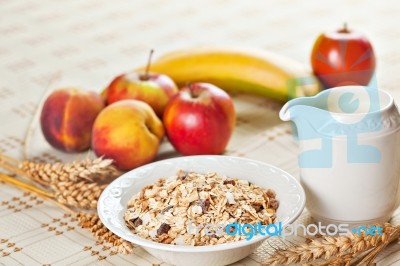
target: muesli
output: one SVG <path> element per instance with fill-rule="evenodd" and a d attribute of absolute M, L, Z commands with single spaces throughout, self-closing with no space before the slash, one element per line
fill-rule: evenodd
<path fill-rule="evenodd" d="M 222 234 L 215 228 L 215 233 L 210 234 L 210 225 L 225 225 L 233 223 L 244 224 L 256 224 L 267 225 L 273 223 L 276 217 L 276 211 L 279 205 L 274 191 L 262 188 L 245 180 L 231 179 L 216 173 L 199 174 L 201 173 L 179 171 L 175 176 L 166 179 L 162 178 L 155 183 L 145 187 L 129 201 L 127 210 L 125 214 L 125 220 L 129 228 L 136 234 L 143 238 L 162 243 L 170 244 L 199 246 L 220 244 L 245 239 L 245 235 L 235 234 L 237 235 Z"/>

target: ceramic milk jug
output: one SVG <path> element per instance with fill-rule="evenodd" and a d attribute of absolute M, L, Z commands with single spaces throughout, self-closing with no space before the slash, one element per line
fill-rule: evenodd
<path fill-rule="evenodd" d="M 368 87 L 358 86 L 344 86 L 323 91 L 313 97 L 304 97 L 291 100 L 280 110 L 280 118 L 285 121 L 294 121 L 294 135 L 298 139 L 300 149 L 298 158 L 300 170 L 300 180 L 306 192 L 307 200 L 306 206 L 316 221 L 326 224 L 337 224 L 344 223 L 352 225 L 368 224 L 388 221 L 399 203 L 400 157 L 400 137 L 399 133 L 400 119 L 398 111 L 391 95 L 384 91 Z"/>

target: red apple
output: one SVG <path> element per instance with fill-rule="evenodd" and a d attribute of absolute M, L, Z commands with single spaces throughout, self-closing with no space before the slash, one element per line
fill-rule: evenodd
<path fill-rule="evenodd" d="M 170 98 L 178 92 L 178 89 L 173 80 L 165 75 L 153 73 L 133 72 L 121 75 L 115 78 L 110 84 L 107 89 L 107 104 L 111 104 L 117 101 L 128 99 L 134 99 L 143 101 L 150 105 L 159 117 L 162 117 L 165 107 Z"/>
<path fill-rule="evenodd" d="M 218 154 L 222 154 L 226 147 L 232 134 L 235 125 L 236 115 L 233 102 L 229 95 L 221 89 L 209 83 L 194 83 L 182 88 L 179 93 L 172 98 L 166 107 L 163 120 L 168 138 L 177 151 L 185 155 Z"/>
<path fill-rule="evenodd" d="M 123 74 L 115 78 L 110 84 L 106 90 L 106 100 L 107 104 L 111 104 L 117 101 L 128 99 L 133 99 L 143 101 L 150 105 L 156 113 L 158 117 L 162 118 L 165 107 L 170 98 L 178 92 L 178 88 L 172 79 L 165 75 L 153 73 L 149 71 L 153 49 L 150 53 L 145 71 L 134 72 Z"/>
<path fill-rule="evenodd" d="M 346 85 L 368 85 L 375 70 L 375 58 L 373 49 L 371 44 L 365 36 L 357 32 L 349 30 L 345 24 L 344 28 L 337 31 L 321 34 L 316 41 L 312 51 L 311 60 L 313 71 L 317 75 L 327 88 Z"/>

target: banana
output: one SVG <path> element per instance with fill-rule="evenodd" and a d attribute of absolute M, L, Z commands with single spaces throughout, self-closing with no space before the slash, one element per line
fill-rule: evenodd
<path fill-rule="evenodd" d="M 223 47 L 219 48 L 209 47 L 211 48 L 192 48 L 169 53 L 152 62 L 150 69 L 151 71 L 165 74 L 169 76 L 180 86 L 193 82 L 209 82 L 229 92 L 240 92 L 258 95 L 274 99 L 285 102 L 289 99 L 301 96 L 310 96 L 315 94 L 320 90 L 320 85 L 318 81 L 313 75 L 306 71 L 302 65 L 292 60 L 264 50 L 236 48 L 227 48 Z M 144 70 L 143 66 L 140 70 Z"/>

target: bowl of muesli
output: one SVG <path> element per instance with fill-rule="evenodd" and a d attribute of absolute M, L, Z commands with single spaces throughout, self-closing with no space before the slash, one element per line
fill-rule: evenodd
<path fill-rule="evenodd" d="M 266 163 L 240 157 L 203 155 L 182 157 L 155 162 L 135 169 L 114 180 L 103 192 L 98 202 L 98 212 L 101 220 L 107 228 L 120 237 L 142 247 L 152 255 L 167 263 L 178 265 L 226 265 L 244 258 L 250 254 L 271 235 L 277 235 L 287 225 L 294 222 L 304 209 L 305 201 L 304 190 L 295 178 L 281 169 Z"/>

